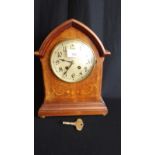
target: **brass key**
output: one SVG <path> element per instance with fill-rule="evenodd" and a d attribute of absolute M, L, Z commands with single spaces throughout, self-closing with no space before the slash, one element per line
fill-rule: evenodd
<path fill-rule="evenodd" d="M 63 124 L 66 125 L 71 125 L 76 127 L 76 130 L 81 131 L 82 131 L 83 127 L 84 127 L 84 123 L 83 123 L 82 119 L 78 118 L 75 122 L 69 122 L 63 121 Z"/>

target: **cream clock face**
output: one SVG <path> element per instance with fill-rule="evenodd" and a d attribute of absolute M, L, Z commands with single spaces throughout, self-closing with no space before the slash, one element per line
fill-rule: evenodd
<path fill-rule="evenodd" d="M 55 75 L 60 79 L 66 82 L 71 82 L 71 83 L 80 81 L 85 79 L 89 76 L 93 69 L 96 62 L 96 59 L 93 51 L 92 48 L 83 42 L 79 40 L 67 40 L 57 44 L 51 53 L 50 62 L 51 67 Z"/>

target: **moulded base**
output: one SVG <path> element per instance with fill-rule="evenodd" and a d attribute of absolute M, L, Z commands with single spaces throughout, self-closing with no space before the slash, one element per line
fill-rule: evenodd
<path fill-rule="evenodd" d="M 102 99 L 101 101 L 91 102 L 77 102 L 71 103 L 67 102 L 63 103 L 55 103 L 51 102 L 51 103 L 44 102 L 38 112 L 38 116 L 42 118 L 44 118 L 48 116 L 70 116 L 87 115 L 107 115 L 108 111 L 108 110 L 104 101 Z"/>

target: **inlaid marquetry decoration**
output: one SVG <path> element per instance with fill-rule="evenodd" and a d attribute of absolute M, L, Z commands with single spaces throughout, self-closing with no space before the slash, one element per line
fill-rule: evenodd
<path fill-rule="evenodd" d="M 40 58 L 42 69 L 43 74 L 44 86 L 45 95 L 43 103 L 38 112 L 38 116 L 43 118 L 49 116 L 63 116 L 86 115 L 106 115 L 108 112 L 106 105 L 102 98 L 101 93 L 102 80 L 103 68 L 105 57 L 111 54 L 108 50 L 105 49 L 103 45 L 99 39 L 92 30 L 82 23 L 74 19 L 71 19 L 66 21 L 57 27 L 52 31 L 48 35 L 43 42 L 39 50 L 35 52 L 35 55 Z"/>

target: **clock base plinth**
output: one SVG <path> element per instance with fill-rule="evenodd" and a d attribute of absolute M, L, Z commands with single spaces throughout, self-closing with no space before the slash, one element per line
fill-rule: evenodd
<path fill-rule="evenodd" d="M 81 102 L 75 103 L 47 103 L 45 102 L 41 107 L 38 112 L 38 116 L 40 117 L 45 116 L 43 117 L 54 116 L 71 116 L 88 115 L 107 115 L 108 111 L 108 110 L 104 102 L 105 101 L 99 101 L 97 102 L 84 102 L 86 103 Z"/>

